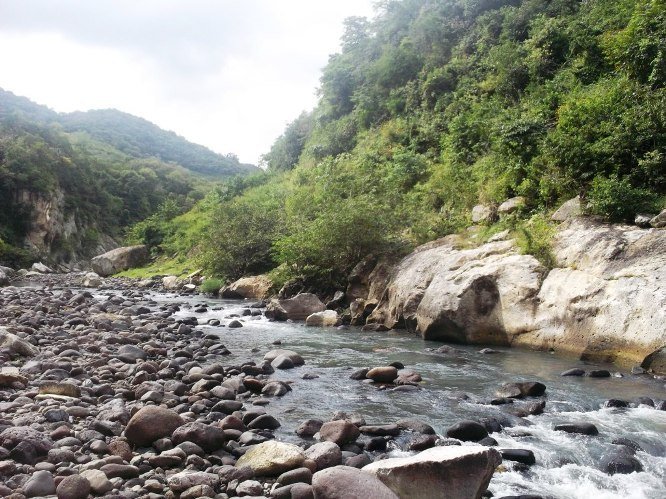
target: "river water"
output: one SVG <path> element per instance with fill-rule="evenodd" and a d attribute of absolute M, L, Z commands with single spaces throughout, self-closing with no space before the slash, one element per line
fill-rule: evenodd
<path fill-rule="evenodd" d="M 259 364 L 267 351 L 277 348 L 293 349 L 304 357 L 306 365 L 290 370 L 278 371 L 271 377 L 292 382 L 293 391 L 272 401 L 265 409 L 283 424 L 276 434 L 281 440 L 298 441 L 294 431 L 306 418 L 329 420 L 336 410 L 360 415 L 370 424 L 390 423 L 409 416 L 431 424 L 439 434 L 458 421 L 502 414 L 503 407 L 485 404 L 503 382 L 539 381 L 547 385 L 545 413 L 527 417 L 528 426 L 516 426 L 492 435 L 502 448 L 531 449 L 537 462 L 526 471 L 514 469 L 513 463 L 505 461 L 507 471 L 494 473 L 489 489 L 495 496 L 534 494 L 557 498 L 666 498 L 666 412 L 643 405 L 633 408 L 600 408 L 605 400 L 612 398 L 634 402 L 639 396 L 662 400 L 666 397 L 665 381 L 646 375 L 634 375 L 610 365 L 586 362 L 547 353 L 496 347 L 496 354 L 481 354 L 479 346 L 454 346 L 456 353 L 440 354 L 427 351 L 442 346 L 399 331 L 377 333 L 363 332 L 359 329 L 313 328 L 296 323 L 270 322 L 263 317 L 241 317 L 244 327 L 235 329 L 221 327 L 248 307 L 249 302 L 153 293 L 149 298 L 160 305 L 178 303 L 182 306 L 176 317 L 196 317 L 201 325 L 212 319 L 220 319 L 222 326 L 200 325 L 205 332 L 216 334 L 232 353 L 228 362 L 252 360 Z M 359 368 L 385 365 L 397 361 L 421 374 L 424 380 L 421 389 L 415 392 L 383 390 L 349 378 L 350 373 Z M 600 457 L 618 448 L 610 442 L 619 437 L 630 438 L 643 448 L 636 455 L 644 470 L 637 473 L 609 475 L 599 469 Z M 599 436 L 585 436 L 553 431 L 553 425 L 567 422 L 592 422 L 599 430 Z M 614 373 L 612 378 L 562 377 L 561 372 L 576 367 L 587 369 L 607 369 Z M 193 308 L 201 304 L 209 306 L 206 312 L 196 313 Z M 315 379 L 301 379 L 306 372 L 317 375 Z M 400 456 L 408 454 L 395 448 L 391 455 Z M 279 346 L 272 344 L 277 340 L 283 343 Z"/>

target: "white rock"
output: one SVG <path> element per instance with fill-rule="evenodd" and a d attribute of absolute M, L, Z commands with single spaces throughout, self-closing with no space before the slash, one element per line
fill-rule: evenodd
<path fill-rule="evenodd" d="M 508 214 L 512 213 L 525 206 L 525 198 L 521 196 L 517 196 L 509 199 L 503 202 L 498 208 L 498 213 L 503 214 Z"/>
<path fill-rule="evenodd" d="M 550 218 L 554 221 L 562 222 L 580 216 L 582 213 L 582 208 L 580 196 L 575 197 L 563 203 L 553 214 Z"/>
<path fill-rule="evenodd" d="M 340 319 L 336 311 L 332 310 L 326 310 L 321 312 L 317 312 L 308 316 L 305 322 L 306 326 L 312 326 L 327 327 L 336 326 L 340 323 Z"/>
<path fill-rule="evenodd" d="M 494 207 L 487 205 L 480 205 L 473 206 L 472 213 L 472 221 L 475 223 L 492 221 L 496 215 L 496 211 Z"/>
<path fill-rule="evenodd" d="M 182 288 L 183 282 L 179 280 L 177 276 L 167 276 L 162 279 L 162 285 L 165 289 L 170 290 L 176 290 Z"/>
<path fill-rule="evenodd" d="M 502 459 L 498 451 L 491 448 L 476 446 L 444 446 L 429 449 L 411 457 L 380 460 L 366 466 L 362 470 L 376 476 L 398 496 L 413 499 L 466 499 L 480 497 L 486 489 L 496 467 L 501 463 Z"/>
<path fill-rule="evenodd" d="M 264 275 L 257 276 L 251 276 L 242 278 L 236 281 L 222 289 L 221 295 L 226 298 L 240 298 L 263 299 L 267 297 L 273 285 L 273 283 L 270 278 Z"/>
<path fill-rule="evenodd" d="M 44 274 L 54 273 L 54 271 L 50 268 L 44 264 L 40 262 L 38 262 L 32 264 L 31 269 L 32 271 Z"/>
<path fill-rule="evenodd" d="M 83 279 L 83 287 L 99 287 L 103 282 L 100 276 L 94 272 L 86 273 Z"/>

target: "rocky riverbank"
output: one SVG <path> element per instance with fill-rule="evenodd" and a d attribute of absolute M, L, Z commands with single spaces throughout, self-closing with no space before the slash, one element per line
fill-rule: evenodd
<path fill-rule="evenodd" d="M 93 497 L 249 497 L 338 498 L 353 491 L 356 497 L 433 497 L 429 482 L 421 481 L 420 476 L 461 487 L 459 497 L 477 497 L 485 491 L 492 474 L 501 461 L 500 451 L 487 447 L 454 448 L 448 445 L 487 437 L 488 431 L 477 423 L 462 423 L 454 439 L 437 436 L 428 423 L 414 420 L 368 425 L 363 417 L 337 413 L 329 421 L 307 420 L 299 427 L 300 445 L 275 441 L 274 432 L 281 424 L 270 412 L 270 401 L 291 391 L 289 384 L 271 379 L 272 372 L 305 362 L 297 353 L 285 350 L 264 353 L 263 361 L 235 365 L 225 361 L 229 352 L 216 335 L 202 333 L 195 320 L 173 318 L 179 305 L 159 306 L 132 282 L 115 279 L 104 281 L 94 294 L 79 287 L 85 274 L 33 276 L 26 286 L 0 288 L 0 412 L 0 496 L 15 498 L 56 496 L 62 499 Z M 395 459 L 360 469 L 385 457 L 388 442 L 400 435 L 406 438 L 408 449 L 426 451 L 407 461 Z M 377 377 L 377 384 L 393 381 Z"/>

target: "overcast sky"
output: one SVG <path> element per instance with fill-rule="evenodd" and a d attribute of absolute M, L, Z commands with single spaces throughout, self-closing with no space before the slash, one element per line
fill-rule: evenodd
<path fill-rule="evenodd" d="M 332 53 L 337 52 L 345 18 L 358 15 L 372 17 L 372 0 L 0 0 L 0 87 L 61 112 L 108 108 L 114 108 L 137 115 L 221 153 L 236 153 L 243 162 L 255 163 L 281 133 L 287 123 L 314 106 L 320 71 Z"/>

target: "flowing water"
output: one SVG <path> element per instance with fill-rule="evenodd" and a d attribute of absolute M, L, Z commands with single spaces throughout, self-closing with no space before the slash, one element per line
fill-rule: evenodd
<path fill-rule="evenodd" d="M 494 473 L 489 489 L 495 496 L 533 494 L 559 498 L 666 498 L 666 412 L 643 405 L 633 408 L 600 408 L 604 401 L 611 398 L 633 401 L 642 396 L 660 400 L 666 398 L 665 381 L 646 375 L 632 375 L 613 366 L 586 362 L 542 352 L 502 348 L 495 354 L 481 354 L 478 346 L 456 346 L 456 353 L 443 355 L 427 351 L 443 344 L 425 341 L 406 332 L 370 333 L 359 329 L 309 328 L 302 324 L 271 322 L 262 317 L 242 317 L 244 328 L 232 329 L 219 326 L 200 326 L 204 331 L 218 335 L 231 352 L 230 361 L 253 360 L 259 364 L 267 350 L 282 348 L 294 350 L 305 358 L 306 365 L 290 370 L 278 371 L 271 377 L 292 382 L 293 392 L 271 401 L 266 410 L 283 424 L 277 433 L 279 439 L 297 441 L 294 430 L 307 418 L 329 419 L 336 410 L 359 414 L 370 424 L 390 423 L 406 417 L 417 418 L 432 425 L 439 435 L 459 420 L 501 415 L 502 407 L 480 403 L 492 399 L 495 389 L 504 382 L 539 381 L 547 385 L 545 414 L 527 417 L 528 426 L 516 426 L 492 435 L 502 448 L 531 449 L 536 457 L 536 464 L 522 472 L 505 460 L 507 471 Z M 196 317 L 201 325 L 218 318 L 223 324 L 247 307 L 248 302 L 159 294 L 151 294 L 150 298 L 160 304 L 178 303 L 182 306 L 176 317 Z M 396 360 L 423 375 L 422 389 L 415 392 L 383 390 L 348 378 L 351 372 L 359 368 L 385 365 Z M 644 468 L 639 473 L 609 475 L 598 469 L 602 455 L 618 448 L 610 442 L 619 437 L 631 438 L 643 448 L 635 455 Z M 552 430 L 554 425 L 566 422 L 592 422 L 599 430 L 599 436 L 575 435 Z M 574 367 L 586 369 L 607 369 L 617 374 L 610 378 L 561 377 L 559 373 Z M 194 304 L 208 304 L 208 311 L 196 314 Z M 318 375 L 315 379 L 301 379 L 306 372 Z M 397 457 L 407 453 L 395 448 L 391 453 Z M 281 340 L 282 346 L 272 345 L 275 340 Z"/>

